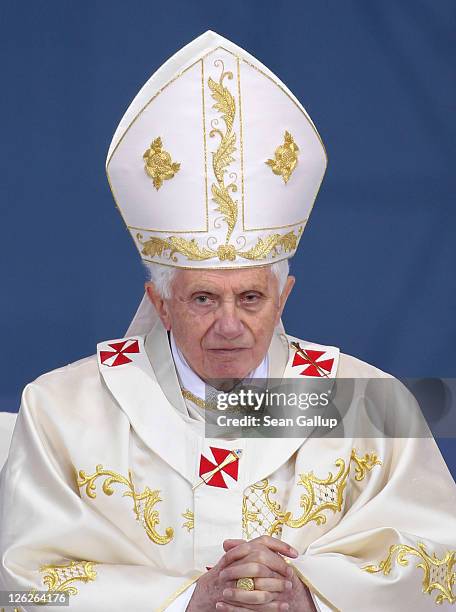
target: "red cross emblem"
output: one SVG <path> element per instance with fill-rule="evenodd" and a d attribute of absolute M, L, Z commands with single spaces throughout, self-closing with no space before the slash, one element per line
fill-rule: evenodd
<path fill-rule="evenodd" d="M 138 340 L 129 339 L 123 341 L 107 344 L 112 350 L 111 351 L 105 350 L 100 351 L 100 359 L 101 363 L 109 367 L 113 367 L 126 364 L 132 362 L 132 359 L 126 355 L 129 354 L 136 354 L 140 352 Z"/>
<path fill-rule="evenodd" d="M 222 488 L 229 488 L 224 478 L 223 472 L 230 476 L 236 482 L 238 478 L 238 474 L 240 450 L 232 451 L 214 447 L 210 447 L 215 462 L 212 462 L 203 455 L 201 455 L 200 460 L 199 475 L 207 485 Z"/>
<path fill-rule="evenodd" d="M 334 358 L 325 359 L 321 360 L 320 357 L 326 353 L 322 351 L 310 349 L 305 350 L 300 347 L 299 343 L 291 343 L 296 350 L 293 360 L 292 366 L 295 367 L 304 365 L 305 367 L 300 373 L 300 375 L 312 377 L 328 377 L 328 375 L 331 371 L 334 363 Z"/>

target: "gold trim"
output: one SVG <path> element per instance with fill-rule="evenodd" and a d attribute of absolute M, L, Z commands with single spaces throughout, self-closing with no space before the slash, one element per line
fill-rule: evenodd
<path fill-rule="evenodd" d="M 205 409 L 215 409 L 215 404 L 213 405 L 209 405 L 206 401 L 199 397 L 194 394 L 185 388 L 181 391 L 183 398 L 192 401 L 194 404 L 200 408 Z"/>
<path fill-rule="evenodd" d="M 456 602 L 456 597 L 452 590 L 453 585 L 456 584 L 456 572 L 453 572 L 453 568 L 456 562 L 456 551 L 447 551 L 445 555 L 442 559 L 438 558 L 434 552 L 432 556 L 427 553 L 425 546 L 422 542 L 417 542 L 417 548 L 404 544 L 399 544 L 391 545 L 387 557 L 376 565 L 368 565 L 360 568 L 369 573 L 375 573 L 380 572 L 386 576 L 390 574 L 392 568 L 392 564 L 395 554 L 397 564 L 404 567 L 408 565 L 407 555 L 413 555 L 422 561 L 417 563 L 415 567 L 423 569 L 422 592 L 430 595 L 435 590 L 439 591 L 435 600 L 435 604 L 442 604 L 445 600 L 452 604 Z M 431 579 L 432 568 L 442 568 L 446 572 L 441 584 L 438 575 L 436 581 Z"/>
<path fill-rule="evenodd" d="M 174 538 L 174 529 L 170 527 L 165 528 L 165 534 L 161 535 L 157 532 L 156 527 L 160 522 L 159 513 L 154 507 L 157 503 L 164 500 L 159 496 L 160 490 L 152 490 L 146 487 L 142 493 L 137 493 L 134 486 L 131 469 L 127 478 L 113 471 L 103 469 L 103 465 L 98 464 L 94 474 L 88 475 L 82 469 L 78 473 L 77 484 L 79 488 L 85 487 L 87 496 L 92 499 L 96 499 L 96 489 L 95 480 L 100 477 L 105 477 L 102 487 L 103 492 L 110 497 L 114 492 L 111 484 L 120 484 L 126 486 L 127 490 L 122 495 L 131 497 L 134 505 L 133 509 L 135 513 L 137 521 L 141 523 L 147 535 L 152 542 L 161 545 L 166 545 Z"/>
<path fill-rule="evenodd" d="M 207 232 L 209 229 L 209 208 L 208 185 L 208 180 L 207 157 L 207 145 L 206 122 L 205 93 L 204 68 L 204 62 L 205 61 L 201 60 L 201 76 L 202 98 L 202 106 L 203 128 L 204 157 L 204 166 L 205 188 L 205 204 L 206 224 Z"/>
<path fill-rule="evenodd" d="M 125 227 L 129 230 L 137 230 L 147 232 L 167 233 L 172 234 L 172 233 L 179 234 L 184 234 L 203 233 L 203 230 L 196 232 L 191 230 L 179 231 L 174 232 L 173 230 L 161 230 L 158 232 L 157 230 L 136 226 L 130 226 L 128 225 Z M 304 227 L 307 223 L 310 217 L 306 217 L 302 222 L 286 224 L 281 226 L 276 226 L 271 229 L 278 229 L 295 228 L 302 224 Z M 243 231 L 250 232 L 267 230 L 270 228 L 248 229 L 243 228 Z"/>
<path fill-rule="evenodd" d="M 245 193 L 244 180 L 244 150 L 243 127 L 242 106 L 241 93 L 240 70 L 240 60 L 239 56 L 236 57 L 237 71 L 238 99 L 239 109 L 240 140 L 240 154 L 241 176 L 241 197 L 242 223 L 243 231 L 245 226 L 244 219 Z"/>

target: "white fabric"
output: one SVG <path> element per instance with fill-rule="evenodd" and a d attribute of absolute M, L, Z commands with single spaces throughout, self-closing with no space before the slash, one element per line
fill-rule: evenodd
<path fill-rule="evenodd" d="M 196 583 L 194 583 L 183 593 L 173 602 L 166 608 L 166 612 L 185 612 L 193 594 L 196 587 Z"/>
<path fill-rule="evenodd" d="M 293 564 L 299 575 L 330 609 L 377 612 L 426 611 L 439 594 L 450 596 L 443 577 L 449 566 L 443 560 L 441 569 L 430 568 L 441 587 L 423 591 L 423 571 L 416 567 L 422 546 L 431 559 L 446 559 L 456 544 L 455 485 L 432 438 L 387 439 L 369 436 L 337 438 L 298 438 L 214 440 L 204 438 L 204 425 L 186 416 L 179 406 L 184 404 L 165 331 L 158 327 L 145 338 L 137 337 L 126 342 L 101 342 L 97 355 L 44 375 L 26 387 L 8 461 L 0 476 L 0 496 L 4 508 L 0 515 L 0 589 L 42 589 L 49 569 L 75 562 L 86 581 L 76 580 L 77 593 L 70 597 L 70 610 L 85 612 L 120 612 L 133 607 L 139 611 L 163 611 L 223 555 L 222 540 L 273 532 L 297 549 L 301 555 Z M 357 379 L 347 417 L 363 419 L 364 385 L 373 377 L 386 376 L 373 367 L 345 354 L 338 356 L 334 347 L 321 347 L 299 340 L 301 348 L 332 356 L 338 378 Z M 216 462 L 215 451 L 241 450 L 238 473 L 224 474 L 225 486 L 201 482 L 201 458 Z M 406 553 L 408 565 L 393 559 L 390 573 L 365 571 L 385 559 L 393 546 Z M 288 360 L 284 371 L 301 380 L 303 364 L 295 364 L 296 340 L 288 337 Z M 417 407 L 405 397 L 403 406 L 392 396 L 393 409 L 406 409 L 411 421 L 419 417 Z M 116 368 L 110 354 L 124 346 L 130 348 Z M 261 496 L 261 517 L 253 510 Z"/>
<path fill-rule="evenodd" d="M 125 334 L 126 337 L 144 335 L 148 334 L 157 322 L 159 318 L 155 308 L 149 298 L 146 292 L 145 292 L 142 298 L 135 314 Z"/>
<path fill-rule="evenodd" d="M 106 170 L 113 196 L 137 248 L 143 260 L 181 267 L 218 268 L 249 267 L 269 263 L 293 256 L 309 217 L 326 169 L 326 152 L 317 130 L 303 107 L 280 80 L 254 57 L 227 39 L 209 31 L 196 39 L 173 56 L 146 83 L 133 101 L 119 124 L 108 152 Z M 268 163 L 291 156 L 295 158 L 290 176 L 275 172 Z M 150 173 L 152 167 L 167 177 L 157 184 Z M 147 167 L 143 155 L 155 160 Z"/>
<path fill-rule="evenodd" d="M 7 457 L 10 445 L 11 438 L 14 427 L 16 420 L 16 414 L 4 412 L 0 412 L 0 469 L 1 469 Z"/>
<path fill-rule="evenodd" d="M 180 381 L 183 387 L 201 399 L 205 399 L 205 383 L 191 368 L 175 342 L 174 336 L 171 331 L 170 336 L 170 342 L 173 358 Z M 167 612 L 185 612 L 196 587 L 196 583 L 194 583 L 183 593 L 167 608 Z M 268 375 L 268 356 L 266 355 L 261 364 L 252 372 L 246 377 L 249 379 L 265 379 Z M 318 612 L 331 612 L 329 608 L 315 595 L 311 594 Z"/>

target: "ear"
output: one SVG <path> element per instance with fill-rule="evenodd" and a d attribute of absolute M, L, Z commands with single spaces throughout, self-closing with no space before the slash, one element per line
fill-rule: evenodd
<path fill-rule="evenodd" d="M 278 312 L 276 316 L 276 325 L 277 325 L 281 317 L 287 300 L 295 283 L 295 276 L 288 276 L 283 290 L 280 296 L 279 301 L 279 308 Z"/>
<path fill-rule="evenodd" d="M 154 284 L 150 281 L 145 283 L 145 291 L 147 294 L 150 301 L 151 301 L 155 308 L 166 330 L 170 331 L 171 327 L 171 321 L 168 308 L 166 302 L 158 292 Z"/>

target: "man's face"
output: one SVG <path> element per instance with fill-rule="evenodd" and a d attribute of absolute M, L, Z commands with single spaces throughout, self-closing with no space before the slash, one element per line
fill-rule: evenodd
<path fill-rule="evenodd" d="M 283 292 L 279 295 L 278 282 L 270 267 L 271 266 L 231 270 L 178 270 L 172 284 L 172 298 L 164 301 L 157 293 L 152 283 L 146 283 L 148 294 L 155 306 L 166 329 L 172 330 L 177 345 L 192 368 L 204 380 L 226 378 L 241 379 L 260 364 L 268 350 L 274 329 L 280 318 L 284 306 L 295 279 L 289 276 Z"/>

